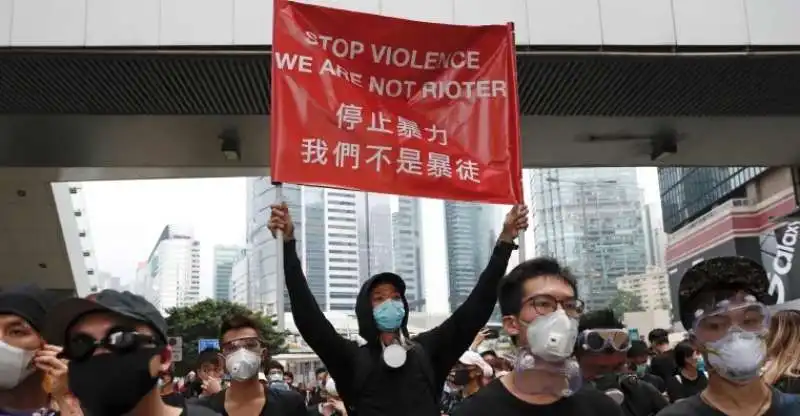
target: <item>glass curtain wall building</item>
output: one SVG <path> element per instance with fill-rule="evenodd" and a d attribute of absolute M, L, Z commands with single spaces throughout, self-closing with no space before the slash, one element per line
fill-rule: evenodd
<path fill-rule="evenodd" d="M 237 246 L 214 245 L 214 299 L 219 300 L 231 300 L 231 281 L 233 268 L 234 264 L 241 254 L 242 248 Z"/>
<path fill-rule="evenodd" d="M 531 179 L 534 239 L 536 254 L 551 256 L 573 269 L 579 280 L 579 295 L 590 309 L 599 309 L 607 306 L 617 292 L 617 277 L 644 273 L 647 265 L 641 191 L 638 186 L 636 168 L 565 168 L 561 169 L 535 169 L 531 171 Z"/>
<path fill-rule="evenodd" d="M 485 267 L 490 257 L 498 235 L 494 212 L 494 206 L 490 205 L 461 202 L 445 201 L 445 220 L 447 245 L 449 284 L 449 297 L 450 311 L 454 310 L 465 301 L 474 287 L 480 274 Z"/>
<path fill-rule="evenodd" d="M 672 233 L 688 223 L 711 210 L 715 204 L 722 200 L 741 197 L 746 194 L 742 186 L 768 169 L 763 167 L 667 167 L 658 169 L 658 177 L 659 181 L 664 229 L 666 233 Z"/>
<path fill-rule="evenodd" d="M 407 287 L 406 295 L 411 311 L 424 311 L 425 304 L 423 289 L 420 246 L 421 223 L 419 202 L 417 198 L 399 197 L 397 211 L 392 214 L 393 265 L 391 269 L 403 278 Z"/>

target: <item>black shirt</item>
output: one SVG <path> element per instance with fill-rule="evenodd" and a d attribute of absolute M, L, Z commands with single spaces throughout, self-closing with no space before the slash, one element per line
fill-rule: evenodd
<path fill-rule="evenodd" d="M 260 413 L 252 416 L 308 416 L 308 411 L 303 398 L 298 392 L 291 390 L 280 391 L 265 387 L 264 390 L 266 399 L 265 404 Z M 193 402 L 213 410 L 224 416 L 229 416 L 224 407 L 226 390 L 224 390 L 206 398 L 196 399 Z"/>
<path fill-rule="evenodd" d="M 707 404 L 698 394 L 677 402 L 659 412 L 656 416 L 727 416 L 727 415 Z M 782 393 L 777 390 L 773 390 L 772 404 L 764 416 L 793 416 L 800 415 L 800 399 L 797 395 L 793 395 Z"/>
<path fill-rule="evenodd" d="M 653 374 L 645 373 L 647 374 L 642 375 L 641 380 L 651 384 L 661 393 L 666 393 L 666 386 L 664 380 L 660 377 Z"/>
<path fill-rule="evenodd" d="M 530 404 L 519 399 L 508 391 L 500 380 L 495 380 L 475 394 L 471 396 L 469 401 L 461 404 L 451 416 L 484 416 L 491 415 L 514 416 L 526 416 L 530 415 L 543 416 L 623 416 L 621 408 L 611 399 L 601 392 L 594 389 L 583 389 L 569 397 L 563 398 L 551 404 L 545 405 Z"/>
<path fill-rule="evenodd" d="M 184 407 L 186 400 L 184 396 L 176 392 L 174 392 L 169 394 L 161 396 L 164 403 L 170 406 L 177 407 Z"/>
<path fill-rule="evenodd" d="M 687 398 L 698 394 L 704 390 L 708 384 L 706 375 L 702 372 L 698 372 L 697 378 L 693 380 L 687 378 L 681 373 L 679 373 L 673 377 L 677 383 L 672 383 L 668 391 L 668 395 L 673 402 L 678 400 Z"/>
<path fill-rule="evenodd" d="M 800 378 L 794 377 L 784 376 L 779 379 L 773 386 L 784 393 L 799 394 L 800 392 Z"/>

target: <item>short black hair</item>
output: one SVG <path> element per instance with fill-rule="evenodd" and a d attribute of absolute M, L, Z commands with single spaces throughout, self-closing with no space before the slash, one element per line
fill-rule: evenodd
<path fill-rule="evenodd" d="M 675 361 L 678 367 L 679 368 L 683 368 L 686 364 L 687 360 L 693 357 L 696 351 L 695 350 L 691 343 L 684 341 L 677 344 L 673 349 Z"/>
<path fill-rule="evenodd" d="M 264 335 L 260 324 L 254 317 L 246 315 L 237 314 L 226 317 L 221 324 L 219 338 L 221 343 L 225 334 L 230 331 L 233 330 L 245 328 L 250 328 L 255 330 L 259 339 L 264 340 Z"/>
<path fill-rule="evenodd" d="M 601 310 L 591 311 L 584 314 L 580 317 L 578 330 L 581 332 L 590 329 L 622 329 L 626 327 L 623 324 L 615 315 L 612 309 L 599 309 Z"/>
<path fill-rule="evenodd" d="M 482 358 L 486 356 L 487 355 L 491 355 L 495 357 L 498 357 L 498 354 L 493 350 L 487 350 L 480 353 L 480 354 Z"/>
<path fill-rule="evenodd" d="M 220 350 L 213 348 L 207 348 L 200 352 L 198 355 L 196 366 L 196 369 L 201 369 L 202 365 L 208 363 L 216 365 L 221 365 L 219 354 L 220 354 Z"/>
<path fill-rule="evenodd" d="M 294 379 L 294 375 L 293 372 L 289 371 L 285 371 L 284 374 L 284 376 L 287 376 L 291 378 L 292 379 Z"/>
<path fill-rule="evenodd" d="M 648 334 L 648 341 L 652 346 L 657 345 L 669 344 L 669 332 L 664 329 L 657 328 L 652 330 Z"/>
<path fill-rule="evenodd" d="M 498 288 L 498 298 L 502 316 L 513 315 L 518 315 L 522 308 L 523 292 L 523 285 L 527 280 L 543 276 L 558 276 L 568 284 L 573 290 L 576 297 L 578 293 L 576 280 L 569 268 L 561 265 L 556 259 L 549 257 L 538 257 L 521 263 L 512 269 L 501 281 Z"/>
<path fill-rule="evenodd" d="M 649 349 L 647 345 L 644 341 L 638 340 L 631 340 L 631 346 L 627 353 L 627 358 L 634 358 L 648 356 L 649 354 Z"/>
<path fill-rule="evenodd" d="M 315 370 L 315 376 L 317 376 L 323 373 L 327 373 L 328 371 L 326 367 L 320 367 Z"/>
<path fill-rule="evenodd" d="M 285 369 L 283 365 L 279 362 L 275 360 L 269 360 L 266 370 L 268 371 L 273 369 L 277 369 L 281 371 L 281 372 L 285 372 Z"/>

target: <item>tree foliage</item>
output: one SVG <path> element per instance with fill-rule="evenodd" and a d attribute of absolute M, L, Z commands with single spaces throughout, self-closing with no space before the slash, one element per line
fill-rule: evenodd
<path fill-rule="evenodd" d="M 636 312 L 644 310 L 641 299 L 637 294 L 623 290 L 619 290 L 615 296 L 610 302 L 609 307 L 617 317 L 622 318 L 626 312 Z"/>
<path fill-rule="evenodd" d="M 252 317 L 260 324 L 259 332 L 264 336 L 271 355 L 281 354 L 286 334 L 277 331 L 271 318 L 260 313 L 255 313 L 245 306 L 227 301 L 220 301 L 209 299 L 188 307 L 170 308 L 167 312 L 168 336 L 182 336 L 183 346 L 182 350 L 183 354 L 182 361 L 175 364 L 175 370 L 178 375 L 182 375 L 194 368 L 198 353 L 197 348 L 199 339 L 219 339 L 220 335 L 219 330 L 223 319 L 233 315 L 244 315 Z"/>

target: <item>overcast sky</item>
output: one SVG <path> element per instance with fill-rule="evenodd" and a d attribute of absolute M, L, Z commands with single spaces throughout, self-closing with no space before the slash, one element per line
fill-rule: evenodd
<path fill-rule="evenodd" d="M 122 278 L 124 283 L 133 280 L 138 262 L 146 260 L 165 224 L 185 224 L 193 226 L 196 238 L 201 242 L 201 295 L 211 296 L 213 273 L 213 246 L 217 244 L 245 244 L 245 233 L 246 191 L 244 178 L 209 179 L 143 180 L 137 181 L 89 182 L 83 184 L 90 227 L 100 269 Z M 659 192 L 655 168 L 639 168 L 640 184 L 645 190 L 645 198 L 648 203 L 659 202 Z M 442 226 L 435 220 L 430 224 L 423 224 L 423 230 Z"/>

